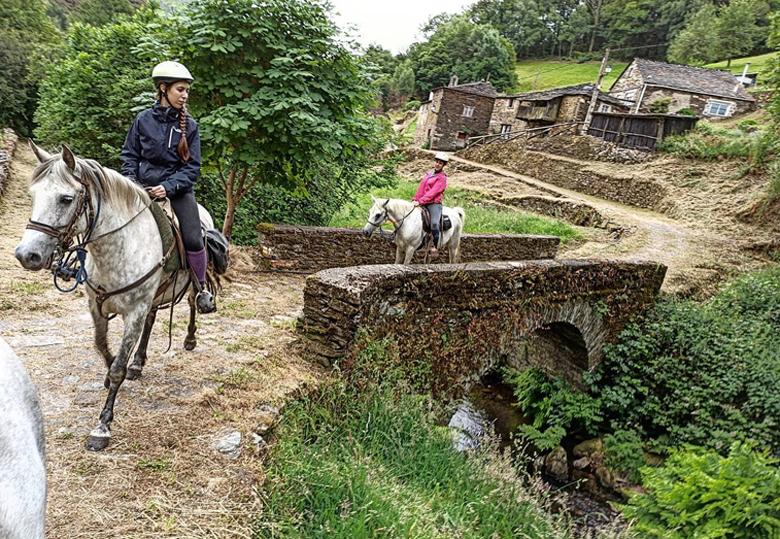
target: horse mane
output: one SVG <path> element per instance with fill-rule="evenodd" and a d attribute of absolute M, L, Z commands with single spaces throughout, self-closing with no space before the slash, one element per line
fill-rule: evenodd
<path fill-rule="evenodd" d="M 148 201 L 148 195 L 145 190 L 136 183 L 112 169 L 104 167 L 94 160 L 77 158 L 76 163 L 82 179 L 101 193 L 104 203 L 112 204 L 116 207 L 129 213 L 137 209 L 138 203 Z M 71 183 L 76 181 L 61 156 L 57 154 L 37 166 L 32 175 L 31 184 L 34 184 L 53 172 L 55 178 L 65 183 Z"/>

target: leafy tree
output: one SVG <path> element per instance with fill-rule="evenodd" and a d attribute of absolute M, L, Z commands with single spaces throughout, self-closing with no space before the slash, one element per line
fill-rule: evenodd
<path fill-rule="evenodd" d="M 96 26 L 101 26 L 115 22 L 119 16 L 132 14 L 136 7 L 128 0 L 82 0 L 72 14 L 72 18 L 73 22 L 79 22 L 85 24 L 90 24 Z"/>
<path fill-rule="evenodd" d="M 716 7 L 708 3 L 697 11 L 690 19 L 685 28 L 678 33 L 670 45 L 668 55 L 669 61 L 685 64 L 702 65 L 716 60 L 721 57 L 721 45 L 718 35 L 719 26 Z"/>
<path fill-rule="evenodd" d="M 772 113 L 776 132 L 780 135 L 780 54 L 776 54 L 774 58 L 767 82 L 768 86 L 773 90 L 769 107 L 770 112 Z M 780 51 L 780 13 L 774 15 L 770 32 L 767 44 L 770 48 Z"/>
<path fill-rule="evenodd" d="M 199 122 L 204 146 L 204 161 L 214 168 L 225 197 L 224 233 L 231 236 L 238 205 L 259 184 L 281 184 L 291 186 L 304 193 L 315 175 L 315 165 L 326 163 L 343 163 L 332 173 L 349 175 L 347 163 L 354 163 L 374 141 L 373 122 L 362 113 L 371 96 L 369 80 L 361 70 L 358 60 L 338 41 L 338 30 L 328 18 L 326 4 L 318 0 L 193 0 L 174 29 L 176 43 L 180 44 L 182 60 L 196 77 L 191 100 L 192 111 Z"/>
<path fill-rule="evenodd" d="M 406 101 L 415 91 L 415 76 L 410 61 L 406 60 L 398 65 L 395 70 L 392 77 L 392 89 L 397 99 L 399 105 Z"/>
<path fill-rule="evenodd" d="M 479 0 L 470 8 L 469 13 L 473 21 L 479 24 L 491 25 L 512 43 L 519 57 L 525 58 L 543 54 L 543 46 L 549 31 L 542 18 L 541 6 L 535 0 Z"/>
<path fill-rule="evenodd" d="M 380 106 L 381 111 L 387 111 L 391 106 L 391 98 L 393 91 L 393 75 L 399 64 L 399 60 L 389 51 L 378 45 L 373 44 L 368 46 L 362 57 L 364 70 L 372 81 L 373 88 Z"/>
<path fill-rule="evenodd" d="M 452 74 L 456 74 L 462 82 L 488 79 L 500 90 L 508 90 L 516 84 L 516 77 L 514 69 L 515 53 L 513 45 L 492 26 L 473 23 L 464 16 L 458 16 L 438 27 L 427 42 L 415 44 L 408 53 L 417 79 L 417 88 L 421 96 L 427 96 L 428 92 L 435 87 L 445 85 Z"/>
<path fill-rule="evenodd" d="M 24 0 L 3 0 L 0 4 L 0 126 L 10 126 L 26 136 L 31 132 L 33 116 L 37 101 L 36 94 L 40 68 L 36 68 L 59 40 L 59 32 L 47 14 L 48 3 L 41 1 L 31 2 Z"/>
<path fill-rule="evenodd" d="M 139 10 L 131 19 L 114 24 L 98 27 L 76 23 L 70 27 L 62 59 L 51 66 L 41 84 L 40 105 L 34 117 L 39 126 L 34 133 L 43 143 L 51 145 L 67 143 L 77 152 L 113 167 L 119 166 L 119 153 L 126 134 L 138 109 L 151 105 L 153 87 L 150 77 L 151 67 L 157 62 L 167 58 L 166 47 L 155 33 L 159 20 L 152 9 Z"/>
<path fill-rule="evenodd" d="M 753 50 L 761 38 L 762 32 L 758 24 L 758 14 L 766 9 L 766 3 L 762 0 L 732 0 L 720 9 L 718 20 L 718 29 L 717 33 L 721 52 L 727 58 L 727 67 L 729 66 L 732 58 L 739 57 Z"/>

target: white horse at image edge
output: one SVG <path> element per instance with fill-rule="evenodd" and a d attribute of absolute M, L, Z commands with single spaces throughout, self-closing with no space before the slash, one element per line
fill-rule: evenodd
<path fill-rule="evenodd" d="M 46 504 L 46 477 L 43 420 L 36 390 L 21 361 L 4 340 L 0 337 L 0 408 L 2 415 L 0 422 L 0 539 L 44 539 L 45 508 Z"/>
<path fill-rule="evenodd" d="M 396 264 L 409 264 L 417 250 L 423 247 L 424 236 L 422 214 L 421 208 L 408 201 L 400 199 L 377 199 L 372 196 L 373 204 L 369 211 L 367 222 L 363 229 L 364 235 L 369 236 L 386 221 L 390 221 L 394 228 L 396 248 Z M 453 208 L 444 206 L 441 213 L 450 219 L 451 229 L 440 231 L 439 249 L 448 249 L 449 263 L 458 263 L 460 259 L 460 243 L 465 221 L 465 211 L 460 207 Z"/>

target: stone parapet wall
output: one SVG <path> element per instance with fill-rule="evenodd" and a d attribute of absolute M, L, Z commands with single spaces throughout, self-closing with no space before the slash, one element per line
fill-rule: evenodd
<path fill-rule="evenodd" d="M 10 129 L 4 129 L 0 137 L 0 195 L 3 194 L 10 172 L 11 163 L 18 139 L 14 131 Z"/>
<path fill-rule="evenodd" d="M 389 232 L 381 236 L 375 233 L 371 238 L 365 238 L 360 230 L 334 228 L 263 224 L 258 227 L 258 246 L 253 256 L 259 269 L 307 273 L 313 273 L 322 269 L 372 264 L 387 264 L 395 261 L 395 245 L 391 242 Z M 552 236 L 485 234 L 465 234 L 461 240 L 461 261 L 550 259 L 556 255 L 560 239 Z M 443 263 L 448 260 L 447 250 L 443 248 L 437 262 Z M 423 263 L 422 254 L 418 253 L 412 262 Z"/>
<path fill-rule="evenodd" d="M 578 384 L 584 370 L 594 367 L 602 358 L 603 345 L 613 341 L 631 317 L 651 303 L 660 289 L 666 270 L 664 266 L 646 262 L 553 260 L 428 266 L 379 265 L 325 270 L 307 278 L 304 294 L 304 336 L 309 355 L 327 365 L 340 358 L 347 369 L 364 335 L 374 339 L 387 339 L 395 345 L 401 364 L 415 366 L 422 372 L 431 372 L 432 390 L 449 394 L 452 388 L 467 386 L 498 364 L 504 363 L 518 367 L 536 366 Z"/>

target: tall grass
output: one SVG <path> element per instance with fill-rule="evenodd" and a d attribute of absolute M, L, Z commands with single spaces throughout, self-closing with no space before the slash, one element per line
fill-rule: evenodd
<path fill-rule="evenodd" d="M 462 206 L 465 210 L 465 233 L 506 233 L 551 235 L 559 237 L 563 243 L 580 238 L 580 233 L 566 223 L 517 211 L 495 209 L 484 204 L 484 198 L 478 193 L 450 186 L 446 192 L 444 203 L 448 206 Z M 384 188 L 380 188 L 358 196 L 356 201 L 341 208 L 332 218 L 328 225 L 336 227 L 359 228 L 366 223 L 368 211 L 372 204 L 371 195 L 381 198 L 396 198 L 411 200 L 418 188 L 415 182 L 400 181 L 395 184 Z"/>
<path fill-rule="evenodd" d="M 573 61 L 549 60 L 523 60 L 516 63 L 515 71 L 518 77 L 518 84 L 515 90 L 519 92 L 538 91 L 547 89 L 594 82 L 598 76 L 600 61 L 579 62 Z M 609 89 L 627 64 L 620 62 L 609 62 L 613 70 L 604 77 L 601 88 L 605 91 Z"/>
<path fill-rule="evenodd" d="M 571 537 L 567 524 L 547 511 L 542 493 L 528 486 L 506 455 L 501 455 L 490 445 L 468 456 L 454 452 L 448 429 L 438 425 L 432 412 L 436 407 L 427 395 L 415 394 L 403 380 L 408 373 L 380 373 L 381 367 L 394 363 L 384 346 L 367 346 L 367 356 L 357 359 L 358 363 L 370 363 L 343 377 L 325 383 L 316 394 L 286 406 L 278 444 L 272 452 L 265 489 L 265 508 L 256 525 L 256 536 L 269 539 L 294 538 L 362 539 L 375 538 L 466 538 L 518 537 L 548 539 Z"/>

